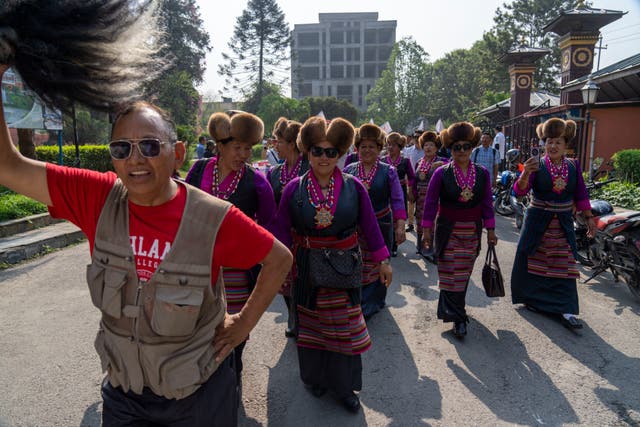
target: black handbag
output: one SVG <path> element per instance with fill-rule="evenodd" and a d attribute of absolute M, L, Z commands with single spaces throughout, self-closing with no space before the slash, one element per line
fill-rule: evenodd
<path fill-rule="evenodd" d="M 489 245 L 482 273 L 482 281 L 487 297 L 504 297 L 505 293 L 503 279 L 495 250 L 495 245 Z"/>
<path fill-rule="evenodd" d="M 355 249 L 311 248 L 309 252 L 308 266 L 310 283 L 313 288 L 321 287 L 339 289 L 352 289 L 361 287 L 362 273 L 362 257 L 360 251 Z"/>

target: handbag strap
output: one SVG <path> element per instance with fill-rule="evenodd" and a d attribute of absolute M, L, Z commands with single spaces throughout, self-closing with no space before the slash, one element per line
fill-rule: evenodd
<path fill-rule="evenodd" d="M 490 247 L 488 251 L 489 253 L 490 251 L 492 255 L 490 256 L 494 259 L 492 261 L 494 262 L 498 270 L 500 270 L 499 262 L 498 261 L 497 254 L 495 250 L 495 245 L 489 245 Z"/>

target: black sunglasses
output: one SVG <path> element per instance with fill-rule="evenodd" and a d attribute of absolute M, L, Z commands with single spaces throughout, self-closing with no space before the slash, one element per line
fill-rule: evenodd
<path fill-rule="evenodd" d="M 320 157 L 324 154 L 327 158 L 334 158 L 338 157 L 339 151 L 335 148 L 334 147 L 324 148 L 317 146 L 313 146 L 310 150 L 311 155 L 315 157 Z"/>
<path fill-rule="evenodd" d="M 452 151 L 467 151 L 472 149 L 472 144 L 467 142 L 468 143 L 460 144 L 454 144 L 451 148 Z"/>
<path fill-rule="evenodd" d="M 164 142 L 154 138 L 144 138 L 140 139 L 126 139 L 111 141 L 109 145 L 110 154 L 114 160 L 126 160 L 131 156 L 132 150 L 132 146 L 137 146 L 140 153 L 143 157 L 148 158 L 157 157 L 160 153 L 161 145 L 171 142 Z"/>

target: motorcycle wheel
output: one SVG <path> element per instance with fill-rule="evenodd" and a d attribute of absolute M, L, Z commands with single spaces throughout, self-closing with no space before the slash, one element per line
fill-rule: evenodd
<path fill-rule="evenodd" d="M 524 219 L 523 215 L 516 214 L 515 221 L 516 228 L 519 230 L 521 230 L 523 223 L 523 219 Z"/>
<path fill-rule="evenodd" d="M 494 203 L 494 208 L 497 213 L 503 216 L 509 216 L 514 213 L 513 209 L 510 203 L 510 195 L 506 191 L 498 195 Z"/>

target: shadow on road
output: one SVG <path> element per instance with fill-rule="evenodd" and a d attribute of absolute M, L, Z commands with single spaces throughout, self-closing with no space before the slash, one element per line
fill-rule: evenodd
<path fill-rule="evenodd" d="M 101 412 L 99 409 L 102 404 L 101 400 L 100 402 L 96 402 L 89 406 L 85 411 L 82 419 L 80 423 L 80 427 L 99 427 L 101 424 Z"/>
<path fill-rule="evenodd" d="M 620 417 L 620 421 L 630 425 L 640 425 L 638 417 L 640 410 L 640 397 L 637 392 L 637 388 L 639 375 L 640 359 L 628 356 L 612 346 L 596 333 L 583 321 L 583 328 L 577 332 L 571 332 L 562 327 L 558 321 L 546 315 L 531 313 L 523 309 L 516 310 L 520 316 L 544 334 L 558 347 L 594 373 L 609 383 L 611 388 L 598 387 L 594 389 L 595 393 L 605 406 Z"/>
<path fill-rule="evenodd" d="M 368 321 L 368 326 L 373 342 L 372 349 L 363 356 L 363 390 L 360 395 L 363 404 L 372 410 L 382 414 L 387 418 L 385 425 L 394 426 L 412 426 L 427 425 L 424 419 L 437 420 L 442 418 L 442 396 L 437 381 L 421 375 L 411 352 L 397 323 L 389 311 L 385 309 Z"/>
<path fill-rule="evenodd" d="M 463 384 L 501 420 L 510 423 L 526 425 L 563 425 L 580 421 L 566 398 L 540 366 L 528 356 L 526 348 L 520 339 L 514 332 L 506 330 L 497 330 L 497 338 L 482 324 L 474 320 L 469 325 L 469 333 L 464 341 L 459 341 L 448 331 L 442 334 L 443 338 L 448 340 L 455 348 L 464 366 L 459 365 L 451 359 L 447 360 L 447 365 L 459 380 Z"/>
<path fill-rule="evenodd" d="M 621 279 L 617 284 L 611 273 L 607 272 L 591 280 L 587 284 L 578 283 L 578 286 L 584 286 L 588 287 L 592 290 L 608 297 L 617 304 L 615 311 L 616 315 L 620 315 L 625 309 L 630 311 L 637 315 L 640 315 L 640 302 L 635 299 L 628 287 Z M 579 266 L 579 270 L 587 277 L 581 277 L 581 279 L 588 277 L 591 273 L 591 269 Z"/>

